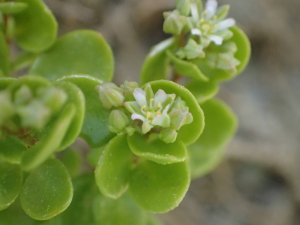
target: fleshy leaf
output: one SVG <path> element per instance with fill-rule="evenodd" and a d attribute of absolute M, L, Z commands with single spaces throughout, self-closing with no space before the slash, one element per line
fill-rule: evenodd
<path fill-rule="evenodd" d="M 0 211 L 5 209 L 11 205 L 15 200 L 19 194 L 21 188 L 22 182 L 22 172 L 20 166 L 16 164 L 11 164 L 7 162 L 0 160 Z"/>
<path fill-rule="evenodd" d="M 167 79 L 167 77 L 170 71 L 170 61 L 166 53 L 166 49 L 170 48 L 174 42 L 174 38 L 170 38 L 160 43 L 153 47 L 148 55 L 145 60 L 142 67 L 141 76 L 140 80 L 142 85 L 154 80 Z"/>
<path fill-rule="evenodd" d="M 148 218 L 147 225 L 161 225 L 165 224 L 161 222 L 163 221 L 161 221 L 157 218 L 155 216 L 149 215 Z"/>
<path fill-rule="evenodd" d="M 97 164 L 105 148 L 105 146 L 102 146 L 102 147 L 91 149 L 91 150 L 88 155 L 87 158 L 88 163 L 92 166 L 95 167 L 96 167 Z"/>
<path fill-rule="evenodd" d="M 76 139 L 80 133 L 81 131 L 84 119 L 85 111 L 85 98 L 83 94 L 79 88 L 75 85 L 71 83 L 62 81 L 58 81 L 53 83 L 53 85 L 59 88 L 60 88 L 66 92 L 68 96 L 67 104 L 72 104 L 76 107 L 76 112 L 72 121 L 65 136 L 60 145 L 57 151 L 59 151 L 63 150 L 71 145 Z"/>
<path fill-rule="evenodd" d="M 15 23 L 15 38 L 19 46 L 23 49 L 29 52 L 40 52 L 45 50 L 51 46 L 54 42 L 56 38 L 57 32 L 57 23 L 53 15 L 50 10 L 43 1 L 39 0 L 16 0 L 15 3 L 24 3 L 28 5 L 28 7 L 19 13 L 14 15 Z"/>
<path fill-rule="evenodd" d="M 100 100 L 99 93 L 94 88 L 102 83 L 102 81 L 90 76 L 86 75 L 73 75 L 69 76 L 65 76 L 58 80 L 71 82 L 80 88 L 84 95 L 86 100 L 86 106 L 85 117 L 83 125 L 80 136 L 86 140 L 90 147 L 95 148 L 100 147 L 107 143 L 110 139 L 114 137 L 114 134 L 111 133 L 108 128 L 108 119 L 110 114 L 110 110 L 105 109 Z"/>
<path fill-rule="evenodd" d="M 146 225 L 146 212 L 142 211 L 140 207 L 138 207 L 128 194 L 124 194 L 123 196 L 115 200 L 113 199 L 103 197 L 105 196 L 100 195 L 95 198 L 93 208 L 95 219 L 96 224 L 113 225 L 118 225 L 116 224 L 125 225 Z"/>
<path fill-rule="evenodd" d="M 71 202 L 73 195 L 73 188 L 70 176 L 66 168 L 59 160 L 55 159 L 50 159 L 38 168 L 31 173 L 27 178 L 22 188 L 20 198 L 22 207 L 27 214 L 34 219 L 39 220 L 48 220 L 61 213 L 68 207 Z"/>
<path fill-rule="evenodd" d="M 9 50 L 6 41 L 6 39 L 2 31 L 0 30 L 0 63 L 0 69 L 2 72 L 4 76 L 9 76 L 10 69 L 9 66 Z"/>
<path fill-rule="evenodd" d="M 212 81 L 207 82 L 195 81 L 191 81 L 184 86 L 192 93 L 199 103 L 202 103 L 212 98 L 218 93 L 219 89 L 219 88 L 218 84 Z"/>
<path fill-rule="evenodd" d="M 202 132 L 204 127 L 204 114 L 197 101 L 190 91 L 180 85 L 170 81 L 160 80 L 161 81 L 156 81 L 150 82 L 152 88 L 154 92 L 154 93 L 158 91 L 160 89 L 164 90 L 167 94 L 176 94 L 176 96 L 180 96 L 182 100 L 186 102 L 187 107 L 189 107 L 189 112 L 192 114 L 193 118 L 193 122 L 189 124 L 182 126 L 178 132 L 177 140 L 178 138 L 181 140 L 187 145 L 188 145 L 194 142 L 198 139 Z"/>
<path fill-rule="evenodd" d="M 177 207 L 184 197 L 188 189 L 190 182 L 190 176 L 186 162 L 174 163 L 175 164 L 163 165 L 159 164 L 149 161 L 143 161 L 137 165 L 132 174 L 130 182 L 129 190 L 130 194 L 139 206 L 150 212 L 155 213 L 165 213 Z"/>
<path fill-rule="evenodd" d="M 98 162 L 95 172 L 96 182 L 100 190 L 104 196 L 116 199 L 120 197 L 128 188 L 128 183 L 132 165 L 133 159 L 133 155 L 127 143 L 127 139 L 126 135 L 118 135 L 111 140 L 106 146 Z"/>
<path fill-rule="evenodd" d="M 81 156 L 78 150 L 71 148 L 70 148 L 65 151 L 62 152 L 61 159 L 62 163 L 65 165 L 68 170 L 70 175 L 72 178 L 77 176 L 79 173 L 81 167 L 82 161 Z"/>
<path fill-rule="evenodd" d="M 11 70 L 14 71 L 18 71 L 23 69 L 27 67 L 33 63 L 37 57 L 38 55 L 37 53 L 23 52 L 20 53 L 20 54 L 16 56 L 16 57 L 11 64 Z"/>
<path fill-rule="evenodd" d="M 104 81 L 110 81 L 112 78 L 114 70 L 114 61 L 112 51 L 107 43 L 100 33 L 94 31 L 82 30 L 71 32 L 59 38 L 55 44 L 47 51 L 39 56 L 33 64 L 28 74 L 45 77 L 50 80 L 54 80 L 63 76 L 75 74 L 88 74 Z"/>
<path fill-rule="evenodd" d="M 199 69 L 196 65 L 188 61 L 183 60 L 175 56 L 171 51 L 167 50 L 167 54 L 171 60 L 175 68 L 175 70 L 178 75 L 189 77 L 194 79 L 203 81 L 207 81 L 209 80 Z"/>
<path fill-rule="evenodd" d="M 202 176 L 210 172 L 218 163 L 222 158 L 223 154 L 223 150 L 227 143 L 231 140 L 235 133 L 237 128 L 237 119 L 231 110 L 226 104 L 221 101 L 217 99 L 211 99 L 202 104 L 201 105 L 205 115 L 205 127 L 203 133 L 197 141 L 188 147 L 189 164 L 191 171 L 192 177 L 195 178 Z"/>
<path fill-rule="evenodd" d="M 43 132 L 42 137 L 40 137 L 40 141 L 36 143 L 33 147 L 27 150 L 24 154 L 22 158 L 22 162 L 21 162 L 23 170 L 29 171 L 37 167 L 42 163 L 52 154 L 60 147 L 62 141 L 63 141 L 75 115 L 76 111 L 76 107 L 72 104 L 68 104 L 62 111 L 58 118 Z"/>
<path fill-rule="evenodd" d="M 12 82 L 16 80 L 15 78 L 0 78 L 0 91 L 7 88 Z"/>
<path fill-rule="evenodd" d="M 140 134 L 136 132 L 133 136 L 128 136 L 128 143 L 131 150 L 135 155 L 142 157 L 160 164 L 168 164 L 180 162 L 184 161 L 187 157 L 187 153 L 186 148 L 182 141 L 177 139 L 174 143 L 170 143 L 168 144 L 158 138 L 154 140 L 150 141 L 147 140 L 147 136 Z"/>
<path fill-rule="evenodd" d="M 0 3 L 0 12 L 4 13 L 5 14 L 15 14 L 20 12 L 27 8 L 27 4 L 22 2 L 2 2 L 4 3 Z"/>
<path fill-rule="evenodd" d="M 0 137 L 0 158 L 1 158 L 11 163 L 20 163 L 23 154 L 27 149 L 27 147 L 19 138 L 11 136 L 9 136 L 2 139 Z"/>

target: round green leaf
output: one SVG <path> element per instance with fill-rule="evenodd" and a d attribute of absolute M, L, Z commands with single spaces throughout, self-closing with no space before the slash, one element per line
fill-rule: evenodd
<path fill-rule="evenodd" d="M 9 64 L 9 50 L 7 44 L 6 39 L 2 31 L 0 30 L 0 63 L 0 69 L 2 72 L 4 76 L 9 76 L 10 71 Z"/>
<path fill-rule="evenodd" d="M 23 85 L 27 85 L 31 90 L 31 91 L 35 93 L 39 87 L 45 87 L 50 86 L 50 82 L 42 78 L 38 77 L 32 77 L 24 76 L 18 79 L 14 79 L 16 80 L 14 82 L 10 81 L 11 85 L 8 86 L 8 89 L 13 93 L 23 86 Z"/>
<path fill-rule="evenodd" d="M 63 141 L 67 131 L 68 131 L 76 112 L 76 107 L 72 104 L 67 104 L 63 110 L 60 114 L 58 118 L 56 118 L 52 124 L 48 126 L 42 134 L 39 141 L 32 147 L 25 152 L 22 158 L 21 164 L 23 170 L 29 171 L 37 167 L 42 163 L 58 149 L 60 148 L 62 141 Z"/>
<path fill-rule="evenodd" d="M 108 128 L 108 119 L 111 111 L 103 107 L 99 97 L 99 93 L 94 88 L 102 83 L 102 81 L 90 76 L 86 75 L 72 75 L 70 76 L 66 76 L 59 79 L 59 81 L 67 81 L 72 83 L 79 87 L 83 93 L 85 97 L 86 101 L 85 108 L 86 108 L 84 121 L 81 132 L 80 136 L 88 143 L 90 147 L 95 148 L 100 147 L 109 142 L 115 135 L 110 132 Z"/>
<path fill-rule="evenodd" d="M 182 100 L 184 100 L 189 108 L 190 113 L 193 115 L 193 122 L 187 125 L 182 126 L 178 132 L 178 134 L 177 138 L 178 138 L 183 141 L 186 145 L 188 145 L 194 142 L 198 139 L 202 132 L 204 127 L 204 117 L 203 112 L 194 96 L 193 96 L 191 92 L 182 86 L 173 82 L 164 80 L 159 80 L 161 81 L 156 81 L 150 82 L 152 88 L 154 92 L 154 93 L 158 91 L 160 89 L 164 90 L 167 94 L 171 94 L 175 93 L 177 95 L 175 96 L 180 96 Z"/>
<path fill-rule="evenodd" d="M 82 162 L 82 160 L 80 152 L 78 150 L 71 148 L 70 148 L 63 152 L 60 159 L 64 165 L 65 165 L 68 170 L 70 175 L 72 178 L 77 176 L 79 173 L 81 168 Z"/>
<path fill-rule="evenodd" d="M 29 72 L 32 75 L 41 76 L 51 80 L 59 78 L 66 75 L 79 74 L 87 74 L 105 81 L 110 81 L 112 78 L 114 70 L 114 63 L 112 51 L 107 43 L 100 33 L 94 31 L 82 30 L 71 32 L 59 38 L 55 44 L 46 52 L 40 55 L 33 64 Z"/>
<path fill-rule="evenodd" d="M 15 38 L 19 46 L 25 50 L 31 52 L 40 52 L 45 50 L 51 46 L 54 42 L 56 38 L 57 32 L 57 23 L 49 8 L 45 4 L 42 0 L 16 0 L 15 3 L 27 3 L 28 7 L 14 16 L 15 22 Z"/>
<path fill-rule="evenodd" d="M 188 147 L 189 163 L 191 171 L 192 177 L 195 178 L 206 174 L 212 170 L 218 163 L 222 158 L 223 150 L 227 143 L 231 140 L 235 133 L 237 128 L 237 119 L 233 112 L 226 104 L 219 100 L 215 99 L 211 99 L 201 105 L 204 112 L 205 118 L 205 127 L 203 133 L 197 141 Z"/>
<path fill-rule="evenodd" d="M 2 2 L 4 3 L 0 3 L 0 12 L 4 13 L 5 14 L 15 14 L 20 12 L 27 8 L 28 5 L 26 3 L 18 2 Z"/>
<path fill-rule="evenodd" d="M 20 197 L 22 206 L 24 210 L 28 215 L 34 219 L 39 220 L 47 220 L 61 213 L 68 207 L 71 202 L 73 194 L 73 189 L 71 179 L 66 168 L 59 160 L 55 159 L 50 159 L 37 169 L 32 172 L 28 177 L 25 182 L 22 188 Z"/>
<path fill-rule="evenodd" d="M 2 139 L 0 137 L 0 158 L 1 158 L 11 163 L 20 163 L 23 154 L 27 149 L 27 147 L 19 138 L 11 136 L 9 136 Z"/>
<path fill-rule="evenodd" d="M 148 216 L 148 218 L 147 225 L 163 225 L 163 222 L 161 221 L 156 217 L 151 215 L 152 216 Z"/>
<path fill-rule="evenodd" d="M 19 194 L 21 188 L 22 182 L 22 173 L 21 169 L 19 165 L 12 164 L 0 160 L 0 211 L 5 209 L 11 205 L 15 200 Z"/>
<path fill-rule="evenodd" d="M 140 80 L 142 85 L 146 83 L 151 81 L 163 79 L 167 79 L 167 77 L 170 72 L 170 61 L 166 53 L 166 49 L 168 49 L 174 42 L 174 38 L 170 38 L 153 47 L 150 52 L 147 56 L 143 64 Z"/>
<path fill-rule="evenodd" d="M 230 29 L 233 33 L 233 37 L 229 40 L 234 42 L 238 47 L 238 49 L 236 53 L 235 54 L 235 58 L 237 58 L 241 63 L 241 64 L 237 66 L 237 75 L 243 71 L 248 64 L 250 59 L 251 53 L 251 44 L 247 36 L 242 29 L 241 29 L 237 26 L 235 26 Z"/>
<path fill-rule="evenodd" d="M 91 150 L 88 155 L 87 158 L 88 163 L 95 168 L 106 146 L 102 146 L 102 147 L 91 149 Z"/>
<path fill-rule="evenodd" d="M 14 71 L 18 71 L 24 69 L 29 66 L 34 62 L 38 55 L 37 53 L 24 52 L 20 52 L 22 53 L 18 54 L 11 64 L 11 70 Z"/>
<path fill-rule="evenodd" d="M 219 89 L 219 85 L 216 83 L 212 81 L 208 82 L 195 81 L 191 81 L 184 86 L 192 93 L 199 103 L 202 103 L 212 98 L 218 93 Z"/>
<path fill-rule="evenodd" d="M 84 119 L 85 111 L 85 98 L 81 90 L 75 85 L 71 83 L 62 81 L 58 81 L 53 83 L 53 85 L 64 90 L 68 95 L 68 97 L 67 104 L 71 104 L 75 106 L 76 110 L 76 112 L 63 140 L 62 141 L 59 148 L 56 150 L 59 151 L 63 150 L 71 145 L 76 139 L 79 135 L 81 131 Z"/>
<path fill-rule="evenodd" d="M 126 191 L 128 187 L 128 183 L 132 165 L 133 159 L 133 155 L 127 143 L 127 139 L 126 135 L 118 135 L 111 140 L 106 146 L 100 158 L 96 167 L 95 174 L 96 182 L 100 190 L 104 196 L 112 198 L 118 198 Z"/>
<path fill-rule="evenodd" d="M 131 177 L 129 189 L 130 194 L 139 206 L 150 212 L 157 213 L 165 213 L 177 207 L 184 197 L 188 189 L 190 182 L 190 176 L 187 164 L 183 162 L 166 165 L 159 164 L 149 161 L 144 161 L 137 165 L 137 166 L 134 170 Z"/>
<path fill-rule="evenodd" d="M 128 143 L 131 150 L 135 155 L 142 157 L 160 164 L 170 164 L 172 163 L 181 162 L 185 160 L 187 156 L 187 151 L 185 146 L 182 141 L 178 139 L 173 143 L 168 144 L 164 142 L 157 138 L 156 140 L 149 141 L 146 136 L 136 132 L 136 133 L 131 136 L 128 136 Z"/>
<path fill-rule="evenodd" d="M 127 193 L 121 197 L 115 200 L 114 199 L 106 198 L 102 195 L 98 195 L 95 199 L 93 208 L 95 219 L 97 225 L 146 225 L 146 213 L 139 208 Z"/>
<path fill-rule="evenodd" d="M 198 80 L 204 81 L 208 81 L 209 80 L 199 69 L 196 65 L 190 62 L 180 59 L 174 55 L 171 51 L 167 50 L 167 54 L 171 60 L 175 68 L 176 73 L 179 75 L 189 77 Z"/>

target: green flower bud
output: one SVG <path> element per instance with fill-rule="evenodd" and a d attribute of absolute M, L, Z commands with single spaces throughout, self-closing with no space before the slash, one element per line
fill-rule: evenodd
<path fill-rule="evenodd" d="M 133 101 L 135 100 L 133 94 L 134 90 L 139 87 L 139 86 L 137 82 L 131 82 L 125 81 L 125 83 L 124 84 L 120 86 L 125 92 L 125 100 L 128 101 Z"/>
<path fill-rule="evenodd" d="M 15 94 L 14 103 L 18 105 L 23 105 L 28 104 L 33 97 L 33 95 L 30 89 L 27 85 L 23 85 L 20 89 L 15 92 Z"/>
<path fill-rule="evenodd" d="M 52 110 L 52 113 L 57 113 L 62 107 L 65 103 L 68 97 L 66 93 L 62 90 L 58 88 L 54 87 L 44 87 L 38 89 L 37 94 L 40 98 L 44 105 L 48 107 Z"/>
<path fill-rule="evenodd" d="M 120 110 L 114 110 L 110 113 L 109 120 L 109 130 L 114 133 L 122 133 L 127 126 L 129 125 L 129 120 L 126 114 Z M 130 133 L 130 130 L 129 131 Z"/>
<path fill-rule="evenodd" d="M 216 67 L 220 69 L 229 70 L 231 69 L 236 70 L 236 65 L 237 67 L 240 63 L 240 61 L 235 58 L 233 54 L 234 53 L 227 52 L 229 53 L 220 53 L 218 54 L 218 58 L 217 62 Z"/>
<path fill-rule="evenodd" d="M 181 15 L 188 16 L 189 16 L 191 8 L 191 5 L 190 0 L 177 0 L 176 3 L 176 7 L 179 11 Z"/>
<path fill-rule="evenodd" d="M 166 129 L 160 132 L 159 137 L 160 139 L 166 143 L 171 143 L 175 142 L 177 137 L 177 132 L 173 129 L 169 128 L 167 129 Z"/>
<path fill-rule="evenodd" d="M 114 107 L 118 107 L 123 106 L 125 98 L 124 93 L 125 95 L 125 91 L 113 83 L 107 82 L 96 87 L 97 90 L 99 91 L 100 99 L 103 105 L 106 109 L 110 109 Z"/>
<path fill-rule="evenodd" d="M 9 92 L 5 91 L 1 91 L 0 94 L 0 126 L 8 119 L 14 114 L 14 108 L 11 100 L 11 96 Z"/>
<path fill-rule="evenodd" d="M 196 43 L 198 42 L 194 41 L 196 40 L 190 39 L 187 44 L 184 48 L 186 55 L 186 57 L 188 60 L 198 58 L 198 57 L 203 58 L 205 57 L 205 54 L 203 50 L 203 46 Z"/>
<path fill-rule="evenodd" d="M 171 13 L 168 13 L 164 15 L 168 15 L 164 22 L 163 29 L 165 33 L 169 33 L 174 35 L 178 35 L 182 32 L 183 26 L 181 22 L 179 17 L 180 15 L 178 10 L 176 10 Z"/>
<path fill-rule="evenodd" d="M 38 130 L 42 129 L 47 123 L 51 115 L 51 110 L 47 107 L 41 102 L 37 100 L 32 100 L 29 104 L 25 106 L 21 106 L 17 108 L 17 114 L 20 116 L 21 120 L 21 126 L 24 127 L 29 127 Z"/>
<path fill-rule="evenodd" d="M 179 130 L 182 126 L 190 123 L 193 121 L 193 117 L 191 113 L 190 114 L 189 109 L 190 108 L 186 107 L 186 103 L 179 97 L 177 97 L 177 98 L 172 106 L 171 112 L 169 114 L 171 121 L 171 127 L 172 127 L 177 130 Z"/>

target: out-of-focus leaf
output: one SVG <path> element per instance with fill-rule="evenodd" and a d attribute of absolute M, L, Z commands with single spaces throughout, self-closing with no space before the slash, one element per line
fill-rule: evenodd
<path fill-rule="evenodd" d="M 0 69 L 2 72 L 4 77 L 5 76 L 9 76 L 10 69 L 9 66 L 9 50 L 6 41 L 6 39 L 2 31 L 0 30 L 0 63 Z M 1 74 L 0 76 L 1 78 Z"/>
<path fill-rule="evenodd" d="M 104 81 L 110 81 L 112 78 L 114 70 L 114 61 L 111 49 L 101 34 L 94 31 L 82 30 L 71 32 L 59 38 L 55 44 L 47 51 L 38 57 L 30 69 L 29 74 L 44 77 L 50 80 L 54 80 L 63 76 L 77 74 L 88 74 Z"/>
<path fill-rule="evenodd" d="M 26 3 L 28 7 L 17 14 L 14 15 L 15 23 L 15 38 L 19 46 L 23 49 L 29 52 L 40 52 L 45 50 L 51 46 L 54 42 L 56 38 L 57 32 L 57 23 L 53 15 L 50 10 L 45 4 L 42 0 L 16 0 L 15 3 Z"/>
<path fill-rule="evenodd" d="M 26 3 L 18 2 L 3 2 L 1 3 L 0 4 L 0 12 L 4 13 L 5 14 L 15 14 L 20 12 L 27 8 L 28 5 Z"/>
<path fill-rule="evenodd" d="M 115 200 L 114 199 L 106 198 L 102 195 L 98 195 L 95 199 L 93 208 L 95 220 L 97 225 L 118 225 L 116 224 L 125 225 L 146 225 L 146 213 L 138 207 L 128 194 L 124 194 L 123 196 Z"/>
<path fill-rule="evenodd" d="M 12 82 L 16 80 L 15 78 L 0 78 L 0 91 L 6 89 Z"/>
<path fill-rule="evenodd" d="M 9 136 L 2 139 L 0 137 L 0 158 L 1 158 L 11 163 L 20 163 L 23 154 L 27 149 L 27 147 L 19 138 L 11 136 Z"/>
<path fill-rule="evenodd" d="M 146 83 L 151 81 L 163 79 L 167 79 L 167 77 L 170 72 L 170 61 L 166 53 L 166 49 L 168 49 L 174 42 L 174 38 L 170 38 L 160 43 L 153 47 L 148 55 L 145 60 L 142 67 L 141 76 L 140 80 L 142 85 Z"/>
<path fill-rule="evenodd" d="M 148 218 L 147 225 L 163 225 L 165 224 L 156 217 L 157 216 L 148 215 Z"/>
<path fill-rule="evenodd" d="M 36 58 L 37 58 L 38 54 L 34 53 L 26 52 L 22 52 L 15 58 L 11 64 L 11 70 L 14 71 L 18 71 L 27 67 L 33 63 Z"/>
<path fill-rule="evenodd" d="M 118 198 L 127 190 L 132 164 L 133 159 L 133 155 L 127 143 L 127 139 L 126 135 L 118 135 L 111 140 L 106 146 L 97 164 L 95 172 L 96 182 L 102 194 L 107 197 L 114 198 Z"/>
<path fill-rule="evenodd" d="M 191 81 L 184 86 L 192 93 L 199 103 L 202 103 L 212 98 L 218 93 L 219 89 L 219 88 L 218 84 L 212 81 L 207 82 L 195 81 Z"/>
<path fill-rule="evenodd" d="M 130 194 L 139 206 L 150 212 L 155 213 L 165 213 L 177 207 L 184 197 L 188 189 L 190 182 L 190 176 L 187 164 L 183 162 L 165 165 L 158 164 L 150 161 L 143 161 L 138 164 L 134 170 L 131 177 L 129 189 Z"/>
<path fill-rule="evenodd" d="M 186 148 L 182 141 L 178 139 L 173 143 L 166 143 L 159 139 L 154 140 L 150 142 L 147 139 L 147 137 L 136 132 L 136 133 L 131 136 L 128 136 L 128 143 L 131 150 L 135 155 L 142 157 L 160 164 L 168 164 L 180 162 L 184 161 L 187 157 L 187 153 Z"/>
<path fill-rule="evenodd" d="M 34 219 L 39 220 L 48 220 L 61 213 L 68 207 L 71 202 L 73 195 L 73 188 L 70 176 L 66 168 L 59 160 L 55 159 L 50 159 L 41 166 L 32 172 L 27 178 L 22 188 L 20 198 L 22 207 L 27 214 Z"/>
<path fill-rule="evenodd" d="M 11 205 L 15 200 L 19 194 L 21 188 L 22 182 L 22 172 L 20 166 L 16 164 L 11 164 L 7 162 L 0 160 L 0 211 L 5 209 Z"/>
<path fill-rule="evenodd" d="M 82 163 L 81 155 L 80 154 L 78 150 L 71 148 L 68 149 L 62 153 L 61 158 L 62 163 L 65 165 L 69 172 L 69 173 L 72 178 L 77 176 L 79 174 Z"/>
<path fill-rule="evenodd" d="M 84 121 L 80 136 L 86 140 L 90 147 L 95 148 L 101 147 L 112 139 L 115 135 L 110 132 L 108 128 L 108 119 L 110 114 L 110 110 L 105 109 L 102 104 L 100 100 L 99 93 L 94 88 L 102 83 L 102 81 L 90 76 L 86 75 L 72 75 L 70 76 L 66 76 L 59 79 L 61 81 L 65 81 L 70 82 L 74 84 L 80 88 L 84 95 L 86 100 L 85 108 L 86 108 Z"/>
<path fill-rule="evenodd" d="M 182 100 L 184 100 L 189 108 L 189 112 L 192 114 L 193 118 L 193 122 L 189 124 L 182 126 L 178 132 L 178 134 L 177 138 L 178 138 L 183 141 L 186 145 L 188 145 L 194 142 L 198 139 L 202 132 L 204 127 L 204 116 L 203 112 L 194 96 L 193 96 L 191 92 L 184 87 L 171 81 L 162 80 L 160 81 L 156 81 L 150 82 L 152 88 L 154 93 L 155 93 L 160 89 L 164 90 L 167 94 L 176 94 L 176 96 L 180 96 Z"/>
<path fill-rule="evenodd" d="M 180 59 L 174 55 L 171 51 L 167 50 L 167 54 L 171 60 L 175 68 L 176 73 L 179 75 L 189 77 L 198 80 L 204 81 L 208 81 L 209 80 L 199 69 L 196 65 L 190 62 Z"/>
<path fill-rule="evenodd" d="M 92 149 L 91 152 L 90 151 L 87 157 L 87 160 L 90 165 L 96 167 L 97 164 L 100 158 L 100 157 L 104 150 L 106 146 L 102 146 L 102 147 Z"/>
<path fill-rule="evenodd" d="M 234 135 L 236 131 L 237 125 L 237 119 L 233 112 L 226 104 L 219 100 L 215 99 L 211 99 L 200 105 L 204 111 L 205 119 L 205 127 L 203 133 L 197 141 L 188 147 L 189 163 L 190 168 L 192 177 L 195 178 L 199 177 L 211 172 L 222 158 L 224 150 L 223 150 L 227 143 L 231 140 Z"/>

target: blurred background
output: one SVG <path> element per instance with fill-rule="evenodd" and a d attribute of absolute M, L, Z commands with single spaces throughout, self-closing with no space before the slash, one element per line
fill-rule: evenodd
<path fill-rule="evenodd" d="M 235 79 L 227 83 L 223 83 L 218 97 L 224 100 L 235 112 L 239 119 L 239 129 L 237 134 L 226 150 L 226 157 L 214 172 L 200 179 L 193 181 L 186 197 L 179 207 L 170 213 L 160 216 L 167 225 L 296 225 L 300 224 L 300 76 L 300 0 L 219 0 L 219 4 L 230 4 L 231 8 L 229 16 L 235 18 L 238 24 L 249 36 L 252 46 L 252 57 L 249 65 L 243 73 Z M 163 19 L 162 12 L 174 9 L 175 0 L 45 0 L 46 4 L 52 9 L 59 22 L 60 28 L 60 35 L 76 29 L 91 29 L 101 32 L 112 47 L 116 61 L 116 68 L 114 81 L 119 84 L 123 83 L 124 79 L 138 81 L 141 67 L 144 59 L 151 46 L 168 37 L 162 30 Z"/>

